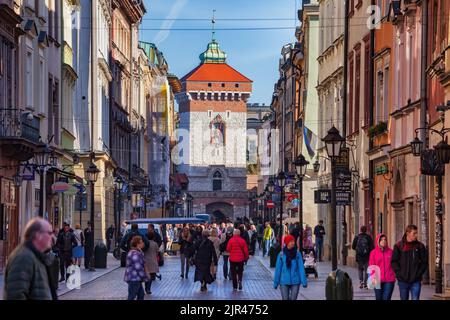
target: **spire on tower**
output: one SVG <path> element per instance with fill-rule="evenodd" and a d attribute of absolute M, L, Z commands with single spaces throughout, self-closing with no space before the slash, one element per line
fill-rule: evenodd
<path fill-rule="evenodd" d="M 213 12 L 212 23 L 212 42 L 215 42 L 215 25 L 216 21 L 215 18 L 215 14 L 216 10 L 214 8 Z"/>

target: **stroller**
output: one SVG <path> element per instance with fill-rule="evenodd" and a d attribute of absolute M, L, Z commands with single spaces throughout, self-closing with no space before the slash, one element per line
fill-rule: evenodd
<path fill-rule="evenodd" d="M 315 250 L 310 248 L 304 248 L 302 251 L 303 261 L 304 259 L 304 265 L 306 276 L 310 275 L 308 274 L 313 274 L 316 279 L 318 278 L 317 263 L 316 257 Z"/>

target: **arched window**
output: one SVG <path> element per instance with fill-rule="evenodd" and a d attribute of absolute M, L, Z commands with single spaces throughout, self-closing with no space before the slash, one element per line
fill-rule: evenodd
<path fill-rule="evenodd" d="M 213 191 L 218 191 L 222 190 L 222 173 L 221 175 L 220 171 L 216 171 L 213 175 Z"/>

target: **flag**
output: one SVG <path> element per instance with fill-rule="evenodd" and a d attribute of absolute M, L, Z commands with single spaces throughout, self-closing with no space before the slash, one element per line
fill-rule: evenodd
<path fill-rule="evenodd" d="M 305 126 L 304 125 L 303 131 L 304 141 L 309 155 L 312 159 L 315 155 L 315 148 L 317 147 L 317 143 L 318 139 L 317 135 L 313 133 L 310 129 Z"/>

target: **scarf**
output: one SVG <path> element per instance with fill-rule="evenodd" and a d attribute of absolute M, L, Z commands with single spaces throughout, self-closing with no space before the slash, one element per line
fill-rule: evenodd
<path fill-rule="evenodd" d="M 297 252 L 296 248 L 289 249 L 285 246 L 283 249 L 283 252 L 286 257 L 286 264 L 288 269 L 292 268 L 291 267 L 291 264 L 292 260 L 296 258 Z"/>

